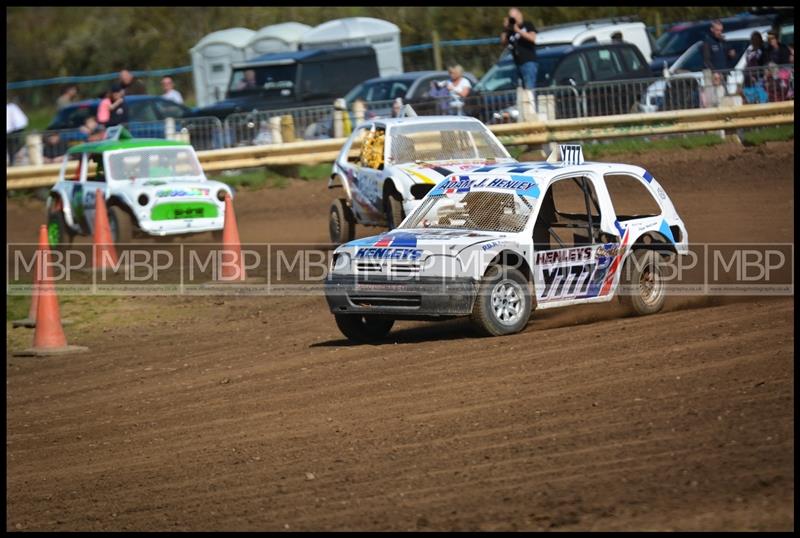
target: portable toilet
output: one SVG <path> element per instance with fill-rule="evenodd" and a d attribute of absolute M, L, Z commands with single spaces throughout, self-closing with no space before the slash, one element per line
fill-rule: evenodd
<path fill-rule="evenodd" d="M 380 76 L 403 74 L 403 65 L 400 41 L 400 30 L 398 26 L 385 20 L 367 17 L 352 17 L 329 21 L 318 25 L 304 34 L 301 40 L 301 49 L 312 49 L 346 47 L 370 45 L 375 49 Z"/>
<path fill-rule="evenodd" d="M 195 92 L 198 106 L 203 107 L 214 103 L 224 98 L 231 73 L 231 66 L 233 62 L 246 60 L 246 47 L 256 32 L 246 28 L 237 27 L 214 32 L 203 37 L 190 51 L 192 61 Z"/>
<path fill-rule="evenodd" d="M 247 59 L 253 58 L 264 54 L 297 51 L 302 36 L 312 29 L 310 25 L 294 22 L 287 22 L 263 27 L 254 34 L 246 47 L 246 53 Z"/>

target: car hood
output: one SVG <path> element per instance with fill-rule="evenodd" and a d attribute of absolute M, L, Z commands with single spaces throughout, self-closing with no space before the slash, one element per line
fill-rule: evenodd
<path fill-rule="evenodd" d="M 406 174 L 416 183 L 424 183 L 437 184 L 446 177 L 454 173 L 469 173 L 488 165 L 497 165 L 512 164 L 518 162 L 512 159 L 498 160 L 455 160 L 449 161 L 401 163 L 393 166 Z"/>
<path fill-rule="evenodd" d="M 355 240 L 339 247 L 336 252 L 347 252 L 356 259 L 377 260 L 421 261 L 432 255 L 455 256 L 464 249 L 481 243 L 489 243 L 505 238 L 507 234 L 497 232 L 466 230 L 442 229 L 396 229 L 387 233 Z"/>

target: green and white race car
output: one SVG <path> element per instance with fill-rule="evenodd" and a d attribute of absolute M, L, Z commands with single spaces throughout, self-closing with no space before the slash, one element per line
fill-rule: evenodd
<path fill-rule="evenodd" d="M 105 199 L 112 236 L 115 243 L 126 243 L 136 236 L 162 237 L 205 232 L 212 232 L 217 240 L 224 226 L 225 194 L 233 196 L 232 189 L 221 182 L 209 180 L 205 175 L 193 147 L 185 142 L 160 139 L 133 139 L 125 129 L 117 130 L 106 140 L 78 145 L 69 149 L 62 164 L 59 180 L 52 188 L 47 203 L 49 243 L 53 246 L 70 244 L 75 235 L 92 235 L 94 231 L 96 190 L 100 189 Z M 78 166 L 73 172 L 69 164 L 77 158 Z"/>

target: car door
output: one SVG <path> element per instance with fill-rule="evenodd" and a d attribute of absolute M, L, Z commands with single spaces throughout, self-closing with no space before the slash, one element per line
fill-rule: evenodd
<path fill-rule="evenodd" d="M 107 186 L 104 168 L 103 154 L 97 153 L 95 154 L 85 154 L 85 159 L 82 163 L 82 170 L 80 186 L 76 186 L 76 191 L 73 196 L 73 200 L 78 199 L 80 204 L 83 218 L 81 225 L 86 234 L 90 235 L 94 233 L 94 229 L 96 202 L 96 192 L 99 188 L 104 197 Z"/>
<path fill-rule="evenodd" d="M 385 213 L 382 200 L 383 172 L 382 167 L 371 166 L 372 156 L 373 124 L 365 124 L 358 128 L 352 136 L 352 141 L 348 147 L 343 149 L 342 154 L 338 162 L 345 176 L 342 180 L 347 183 L 347 187 L 352 209 L 357 221 L 362 224 L 372 224 L 377 225 L 385 223 Z"/>
<path fill-rule="evenodd" d="M 619 231 L 613 226 L 613 216 L 607 208 L 607 194 L 602 187 L 602 181 L 589 172 L 567 175 L 551 182 L 540 202 L 533 230 L 534 279 L 537 304 L 541 308 L 570 304 L 608 300 L 612 295 L 609 278 L 613 270 L 615 256 L 619 252 L 620 240 Z"/>

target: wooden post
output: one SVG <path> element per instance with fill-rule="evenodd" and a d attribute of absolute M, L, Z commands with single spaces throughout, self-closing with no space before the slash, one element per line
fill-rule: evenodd
<path fill-rule="evenodd" d="M 26 135 L 26 146 L 29 159 L 30 165 L 35 166 L 39 166 L 43 164 L 43 150 L 42 135 L 37 133 Z"/>
<path fill-rule="evenodd" d="M 527 90 L 521 87 L 517 87 L 517 109 L 518 107 L 520 121 L 524 122 L 531 121 L 536 121 L 537 119 L 534 106 L 532 92 L 531 90 Z"/>
<path fill-rule="evenodd" d="M 432 32 L 433 59 L 434 63 L 434 69 L 440 72 L 443 68 L 441 53 L 441 49 L 438 31 L 434 29 Z"/>
<path fill-rule="evenodd" d="M 274 116 L 269 118 L 269 122 L 271 134 L 272 144 L 281 144 L 283 141 L 281 134 L 281 116 Z"/>
<path fill-rule="evenodd" d="M 293 117 L 292 115 L 283 115 L 280 120 L 281 130 L 281 134 L 283 142 L 293 142 L 295 139 L 295 133 Z"/>
<path fill-rule="evenodd" d="M 164 120 L 165 122 L 165 138 L 168 140 L 176 140 L 175 133 L 175 123 L 174 118 L 168 117 Z"/>
<path fill-rule="evenodd" d="M 339 98 L 334 101 L 334 127 L 333 138 L 340 138 L 344 137 L 344 115 L 346 112 L 346 105 L 343 98 Z"/>
<path fill-rule="evenodd" d="M 360 99 L 356 99 L 352 107 L 355 121 L 356 125 L 357 125 L 364 121 L 365 115 L 365 106 L 364 102 Z"/>

